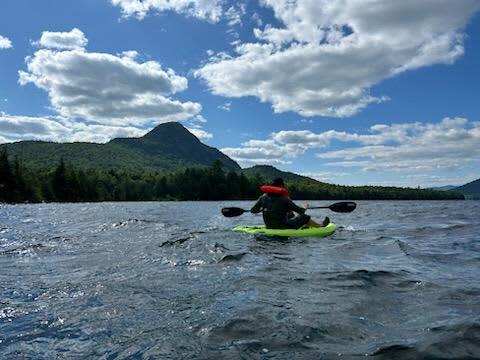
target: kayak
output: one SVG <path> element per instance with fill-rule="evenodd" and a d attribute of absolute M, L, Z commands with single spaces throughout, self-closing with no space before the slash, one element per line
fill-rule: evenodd
<path fill-rule="evenodd" d="M 264 226 L 238 226 L 232 229 L 233 231 L 238 232 L 243 232 L 251 234 L 259 234 L 269 236 L 296 237 L 326 237 L 331 235 L 336 231 L 336 226 L 334 223 L 330 223 L 325 227 L 310 227 L 298 229 L 268 229 Z"/>

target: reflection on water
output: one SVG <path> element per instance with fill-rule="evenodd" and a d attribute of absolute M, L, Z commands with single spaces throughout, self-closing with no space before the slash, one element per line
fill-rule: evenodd
<path fill-rule="evenodd" d="M 339 226 L 333 237 L 321 239 L 272 239 L 230 232 L 231 227 L 242 224 L 258 224 L 262 219 L 249 214 L 236 218 L 225 218 L 219 213 L 222 206 L 249 207 L 246 202 L 48 204 L 0 206 L 0 359 L 43 359 L 96 357 L 106 359 L 143 358 L 176 359 L 180 358 L 313 359 L 371 355 L 376 358 L 480 358 L 480 279 L 479 202 L 361 202 L 352 214 L 328 214 Z M 312 210 L 311 214 L 321 219 L 327 211 Z M 318 201 L 317 206 L 330 204 Z"/>

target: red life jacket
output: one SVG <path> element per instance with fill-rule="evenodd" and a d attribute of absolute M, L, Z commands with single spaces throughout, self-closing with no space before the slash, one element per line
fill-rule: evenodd
<path fill-rule="evenodd" d="M 282 187 L 272 186 L 268 185 L 264 185 L 260 187 L 260 190 L 264 193 L 275 194 L 288 197 L 290 198 L 290 194 L 289 194 L 288 190 Z"/>

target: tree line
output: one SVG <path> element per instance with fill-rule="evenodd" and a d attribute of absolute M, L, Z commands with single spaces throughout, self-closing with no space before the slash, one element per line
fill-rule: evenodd
<path fill-rule="evenodd" d="M 209 167 L 188 168 L 174 172 L 166 173 L 155 171 L 134 172 L 126 171 L 77 169 L 62 159 L 54 169 L 38 171 L 34 171 L 22 165 L 17 158 L 10 159 L 5 148 L 0 154 L 0 202 L 16 203 L 23 202 L 84 202 L 107 201 L 148 201 L 171 200 L 243 200 L 256 199 L 260 194 L 259 186 L 270 181 L 259 174 L 249 177 L 244 174 L 232 171 L 224 172 L 221 161 L 216 161 Z M 334 185 L 302 180 L 294 180 L 286 182 L 292 198 L 310 200 L 324 200 L 347 199 L 355 200 L 366 199 L 376 200 L 383 199 L 405 200 L 410 199 L 464 199 L 463 195 L 459 193 L 437 191 L 425 189 L 410 189 L 390 187 L 374 187 L 368 186 L 358 187 Z"/>

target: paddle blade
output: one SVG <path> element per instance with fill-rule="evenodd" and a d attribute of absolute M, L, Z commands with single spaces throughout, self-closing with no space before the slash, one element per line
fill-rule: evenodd
<path fill-rule="evenodd" d="M 340 202 L 332 204 L 328 207 L 329 209 L 335 212 L 344 213 L 348 213 L 353 211 L 356 207 L 356 203 L 354 202 Z"/>
<path fill-rule="evenodd" d="M 222 208 L 221 213 L 226 217 L 235 217 L 241 215 L 246 212 L 248 212 L 248 210 L 246 210 L 236 207 L 224 207 L 226 208 Z"/>

